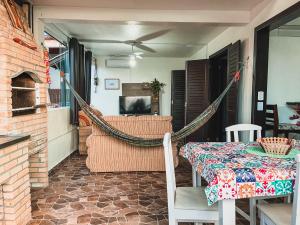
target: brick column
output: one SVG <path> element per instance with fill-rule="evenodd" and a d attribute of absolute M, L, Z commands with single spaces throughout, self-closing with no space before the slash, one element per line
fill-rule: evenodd
<path fill-rule="evenodd" d="M 31 217 L 31 208 L 30 189 L 28 161 L 28 141 L 24 141 L 17 144 L 1 149 L 0 148 L 0 152 L 2 156 L 0 159 L 0 203 L 0 213 L 2 224 L 9 225 L 22 225 L 26 224 L 30 221 Z"/>
<path fill-rule="evenodd" d="M 46 149 L 32 155 L 31 154 L 29 158 L 29 162 L 30 180 L 31 186 L 36 188 L 39 187 L 44 187 L 48 186 L 48 162 L 47 157 L 48 159 L 47 153 L 47 149 Z"/>
<path fill-rule="evenodd" d="M 48 85 L 46 82 L 46 70 L 44 61 L 43 50 L 38 42 L 36 43 L 31 33 L 29 28 L 25 25 L 26 33 L 13 27 L 11 21 L 2 1 L 0 0 L 0 80 L 1 78 L 0 87 L 0 134 L 6 135 L 9 134 L 26 134 L 31 136 L 29 143 L 29 159 L 31 168 L 30 169 L 30 180 L 33 187 L 48 187 L 47 170 L 47 109 L 45 108 L 37 109 L 35 113 L 27 115 L 13 116 L 12 111 L 12 89 L 11 85 L 13 76 L 22 72 L 30 71 L 38 76 L 38 77 L 43 83 L 37 84 L 37 89 L 36 94 L 39 98 L 38 104 L 47 104 L 47 97 Z M 14 38 L 18 38 L 27 43 L 33 46 L 37 46 L 37 50 L 32 50 L 13 41 Z"/>

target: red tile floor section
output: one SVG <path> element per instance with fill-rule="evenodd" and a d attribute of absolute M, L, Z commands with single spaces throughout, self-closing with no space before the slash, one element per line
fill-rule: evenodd
<path fill-rule="evenodd" d="M 165 178 L 165 173 L 161 172 L 97 173 L 90 173 L 85 164 L 85 157 L 75 153 L 52 171 L 50 178 L 50 183 L 49 187 L 32 191 L 32 220 L 28 225 L 51 225 L 62 224 L 71 225 L 80 224 L 85 225 L 90 224 L 133 225 L 167 225 L 167 196 Z M 179 167 L 176 170 L 177 186 L 192 186 L 191 169 L 190 164 L 181 158 Z M 246 225 L 250 223 L 238 217 L 237 225 Z M 181 223 L 181 225 L 188 225 L 188 223 Z"/>

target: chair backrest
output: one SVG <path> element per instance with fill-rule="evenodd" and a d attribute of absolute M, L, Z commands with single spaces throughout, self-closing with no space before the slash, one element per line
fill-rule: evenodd
<path fill-rule="evenodd" d="M 295 186 L 293 202 L 292 220 L 292 225 L 299 225 L 300 223 L 300 154 L 298 154 L 295 159 L 296 159 L 296 165 L 297 163 L 296 170 L 296 177 Z"/>
<path fill-rule="evenodd" d="M 173 155 L 171 139 L 171 135 L 170 133 L 166 133 L 164 136 L 163 144 L 164 148 L 165 163 L 166 171 L 167 192 L 168 198 L 168 206 L 169 210 L 174 208 L 175 199 L 176 183 L 175 172 L 173 159 Z"/>
<path fill-rule="evenodd" d="M 265 126 L 266 130 L 273 130 L 273 136 L 278 136 L 278 129 L 279 123 L 278 108 L 276 104 L 271 105 L 269 104 L 267 105 L 266 106 L 265 122 Z"/>
<path fill-rule="evenodd" d="M 249 142 L 253 142 L 254 140 L 255 130 L 256 132 L 256 136 L 257 138 L 261 138 L 261 133 L 262 127 L 252 124 L 236 124 L 238 125 L 233 125 L 225 128 L 226 134 L 226 140 L 227 142 L 231 142 L 231 132 L 233 132 L 234 136 L 234 142 L 240 142 L 239 133 L 243 131 L 248 131 L 250 132 L 249 137 Z"/>

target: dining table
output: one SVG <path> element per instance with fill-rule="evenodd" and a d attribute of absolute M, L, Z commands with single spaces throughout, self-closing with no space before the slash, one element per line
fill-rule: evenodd
<path fill-rule="evenodd" d="M 236 206 L 235 199 L 266 198 L 281 196 L 286 196 L 293 193 L 294 184 L 296 173 L 296 167 L 295 156 L 300 153 L 300 143 L 296 142 L 295 146 L 289 154 L 284 156 L 272 155 L 265 153 L 259 144 L 255 142 L 251 143 L 231 142 L 191 142 L 184 145 L 180 150 L 180 155 L 187 159 L 200 176 L 206 180 L 208 184 L 205 189 L 208 205 L 212 205 L 218 203 L 220 225 L 235 225 L 236 221 L 235 210 Z"/>
<path fill-rule="evenodd" d="M 288 106 L 297 112 L 298 115 L 300 115 L 300 102 L 286 102 L 287 107 Z"/>

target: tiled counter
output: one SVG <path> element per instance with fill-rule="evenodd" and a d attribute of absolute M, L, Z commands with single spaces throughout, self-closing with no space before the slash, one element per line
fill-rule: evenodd
<path fill-rule="evenodd" d="M 23 225 L 30 221 L 31 215 L 30 183 L 29 180 L 29 171 L 28 164 L 29 166 L 28 155 L 28 141 L 30 136 L 24 136 L 20 135 L 16 136 L 0 136 L 0 225 Z"/>

